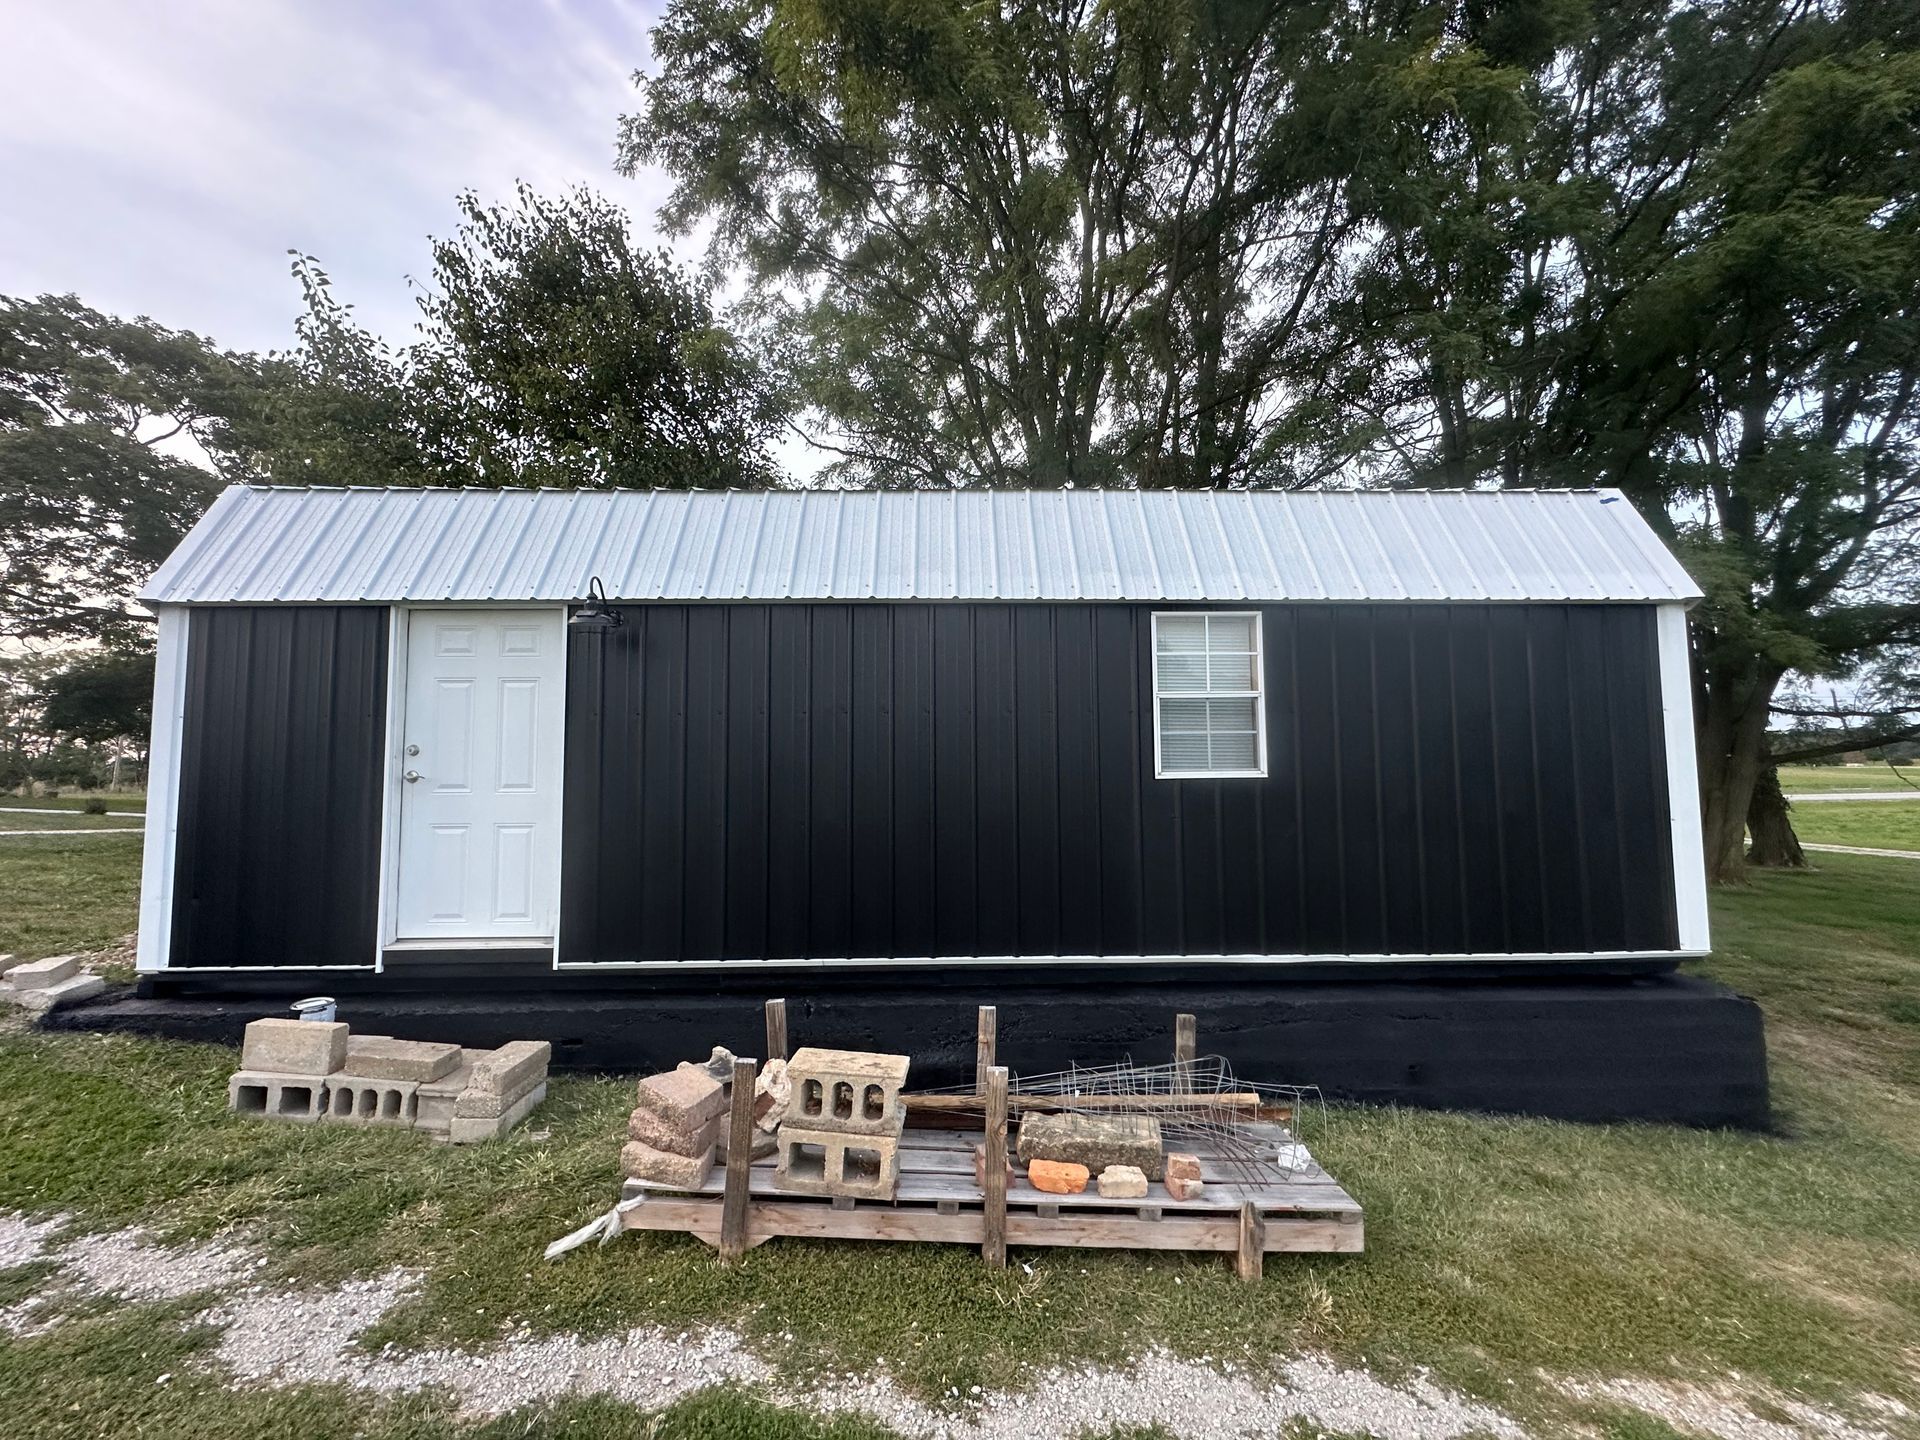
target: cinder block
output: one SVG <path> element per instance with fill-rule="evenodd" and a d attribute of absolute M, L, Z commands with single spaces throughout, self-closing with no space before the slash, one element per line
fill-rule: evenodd
<path fill-rule="evenodd" d="M 340 1069 L 345 1060 L 350 1030 L 346 1023 L 264 1018 L 247 1024 L 242 1057 L 242 1069 L 294 1075 L 328 1075 Z"/>
<path fill-rule="evenodd" d="M 524 1094 L 496 1118 L 453 1117 L 449 1123 L 447 1137 L 452 1144 L 476 1143 L 499 1138 L 511 1130 L 545 1099 L 547 1086 L 543 1082 Z"/>
<path fill-rule="evenodd" d="M 229 1108 L 235 1114 L 305 1123 L 319 1121 L 325 1104 L 326 1077 L 322 1075 L 296 1075 L 241 1069 L 229 1081 Z"/>
<path fill-rule="evenodd" d="M 77 954 L 45 958 L 14 965 L 6 977 L 16 989 L 22 991 L 46 988 L 71 979 L 78 973 L 80 958 Z"/>
<path fill-rule="evenodd" d="M 899 1134 L 905 1118 L 900 1093 L 906 1081 L 910 1062 L 907 1056 L 801 1047 L 789 1060 L 786 1069 L 791 1088 L 789 1116 L 807 1128 L 858 1134 Z"/>
<path fill-rule="evenodd" d="M 628 1127 L 629 1138 L 665 1152 L 693 1156 L 710 1152 L 718 1139 L 725 1116 L 716 1115 L 702 1124 L 690 1127 L 670 1121 L 643 1107 L 638 1107 L 631 1114 Z"/>
<path fill-rule="evenodd" d="M 545 1080 L 552 1046 L 546 1041 L 515 1041 L 485 1054 L 473 1065 L 467 1089 L 470 1096 L 490 1096 L 514 1100 Z M 474 1114 L 479 1118 L 497 1118 L 501 1110 L 495 1109 L 491 1115 L 481 1115 L 463 1106 L 456 1109 L 456 1115 Z"/>
<path fill-rule="evenodd" d="M 416 1127 L 446 1139 L 458 1098 L 467 1087 L 471 1073 L 471 1062 L 464 1060 L 456 1068 L 437 1080 L 421 1084 L 416 1092 Z M 462 1055 L 483 1055 L 489 1052 L 461 1051 Z"/>
<path fill-rule="evenodd" d="M 724 1113 L 727 1108 L 726 1090 L 699 1067 L 689 1067 L 646 1077 L 637 1083 L 637 1097 L 640 1107 L 650 1111 L 672 1125 L 691 1130 Z"/>
<path fill-rule="evenodd" d="M 711 1151 L 691 1157 L 658 1150 L 639 1141 L 628 1141 L 622 1149 L 620 1159 L 623 1174 L 631 1179 L 645 1181 L 654 1186 L 672 1189 L 695 1189 L 704 1183 L 712 1168 L 713 1156 Z"/>
<path fill-rule="evenodd" d="M 425 1083 L 441 1079 L 459 1066 L 461 1048 L 451 1044 L 399 1040 L 382 1036 L 349 1035 L 343 1069 L 347 1075 L 372 1079 L 397 1080 Z"/>
<path fill-rule="evenodd" d="M 779 1154 L 774 1179 L 776 1187 L 797 1193 L 891 1200 L 897 1187 L 899 1171 L 899 1138 L 895 1136 L 849 1134 L 841 1131 L 804 1129 L 789 1123 L 782 1125 L 778 1137 Z"/>
<path fill-rule="evenodd" d="M 335 1074 L 327 1078 L 324 1117 L 330 1123 L 411 1127 L 415 1122 L 417 1085 L 408 1081 L 373 1079 Z"/>
<path fill-rule="evenodd" d="M 34 1013 L 43 1013 L 64 1004 L 88 998 L 103 992 L 107 983 L 102 977 L 82 974 L 49 986 L 36 989 L 16 990 L 12 992 L 12 999 L 24 1009 Z"/>

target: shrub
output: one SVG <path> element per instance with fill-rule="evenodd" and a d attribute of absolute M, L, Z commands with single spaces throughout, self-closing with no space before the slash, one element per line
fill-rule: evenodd
<path fill-rule="evenodd" d="M 92 797 L 86 800 L 82 807 L 83 813 L 90 815 L 106 815 L 108 811 L 108 804 L 104 798 Z"/>

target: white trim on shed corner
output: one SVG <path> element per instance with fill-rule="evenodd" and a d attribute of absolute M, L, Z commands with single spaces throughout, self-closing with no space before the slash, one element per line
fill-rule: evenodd
<path fill-rule="evenodd" d="M 1687 954 L 1706 954 L 1710 945 L 1703 834 L 1700 804 L 1690 653 L 1685 605 L 1667 602 L 1656 607 L 1657 639 L 1668 778 L 1678 944 Z"/>
<path fill-rule="evenodd" d="M 156 606 L 157 633 L 141 887 L 136 948 L 136 970 L 144 974 L 168 968 L 173 910 L 174 876 L 189 637 L 188 609 L 182 605 Z"/>

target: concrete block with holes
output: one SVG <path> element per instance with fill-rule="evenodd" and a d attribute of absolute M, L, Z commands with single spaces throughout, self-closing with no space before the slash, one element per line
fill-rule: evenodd
<path fill-rule="evenodd" d="M 891 1200 L 898 1185 L 900 1135 L 854 1134 L 836 1130 L 811 1130 L 785 1122 L 778 1132 L 778 1154 L 774 1182 L 778 1188 L 797 1193 Z"/>
<path fill-rule="evenodd" d="M 899 1135 L 904 1122 L 904 1109 L 900 1097 L 910 1065 L 909 1056 L 803 1047 L 791 1056 L 786 1067 L 792 1093 L 787 1117 L 795 1124 L 808 1130 L 867 1135 Z"/>
<path fill-rule="evenodd" d="M 305 1123 L 318 1122 L 325 1107 L 327 1079 L 325 1075 L 300 1076 L 276 1072 L 241 1069 L 229 1080 L 229 1110 L 238 1115 Z"/>
<path fill-rule="evenodd" d="M 327 1122 L 371 1126 L 411 1127 L 415 1124 L 418 1082 L 336 1074 L 327 1078 L 324 1117 Z"/>

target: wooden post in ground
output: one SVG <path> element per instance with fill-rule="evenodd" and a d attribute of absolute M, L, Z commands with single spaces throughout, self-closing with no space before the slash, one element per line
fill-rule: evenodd
<path fill-rule="evenodd" d="M 784 998 L 768 999 L 765 1005 L 766 1058 L 784 1060 L 788 1059 L 788 1044 L 786 1006 Z"/>
<path fill-rule="evenodd" d="M 1265 1236 L 1265 1222 L 1254 1204 L 1249 1202 L 1242 1206 L 1239 1217 L 1239 1243 L 1236 1258 L 1236 1273 L 1242 1281 L 1255 1282 L 1262 1280 Z"/>
<path fill-rule="evenodd" d="M 730 1262 L 741 1258 L 747 1247 L 747 1218 L 752 1157 L 754 1091 L 757 1069 L 756 1060 L 749 1058 L 735 1058 L 730 1101 L 730 1120 L 719 1253 L 723 1261 Z"/>
<path fill-rule="evenodd" d="M 1188 1013 L 1178 1013 L 1176 1017 L 1174 1047 L 1174 1059 L 1177 1064 L 1189 1064 L 1196 1058 L 1197 1044 L 1197 1020 L 1195 1015 Z"/>
<path fill-rule="evenodd" d="M 986 1106 L 983 1258 L 990 1268 L 1006 1268 L 1007 1091 L 1008 1073 L 1004 1066 L 992 1065 L 987 1069 L 984 1086 Z M 983 1016 L 991 1012 L 983 1009 Z"/>
<path fill-rule="evenodd" d="M 993 1006 L 980 1006 L 978 1010 L 976 1045 L 976 1074 L 974 1092 L 983 1096 L 986 1092 L 986 1079 L 988 1071 L 996 1064 L 997 1038 L 997 1009 Z"/>

